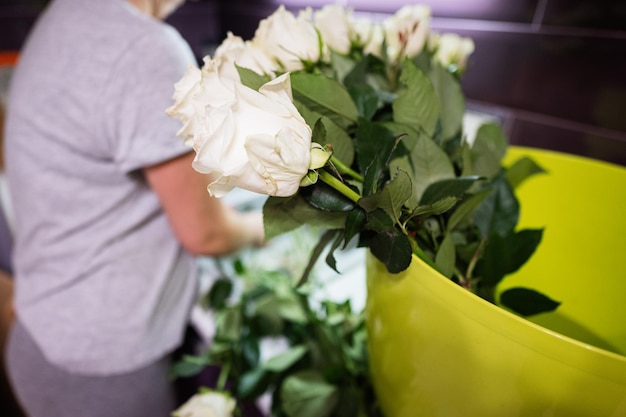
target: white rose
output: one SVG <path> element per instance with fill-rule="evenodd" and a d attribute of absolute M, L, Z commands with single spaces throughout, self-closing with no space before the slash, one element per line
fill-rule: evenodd
<path fill-rule="evenodd" d="M 258 92 L 235 82 L 231 101 L 219 106 L 207 105 L 203 127 L 194 137 L 193 144 L 196 154 L 192 167 L 200 172 L 217 174 L 218 179 L 209 185 L 208 189 L 212 196 L 221 197 L 236 187 L 259 193 L 275 196 L 290 196 L 297 192 L 301 180 L 307 173 L 310 162 L 311 130 L 295 107 L 292 101 L 289 72 L 263 85 Z M 220 81 L 217 75 L 213 81 Z"/>
<path fill-rule="evenodd" d="M 212 391 L 194 395 L 184 404 L 172 413 L 172 417 L 232 417 L 236 404 L 235 400 L 226 393 Z"/>
<path fill-rule="evenodd" d="M 351 40 L 357 45 L 363 48 L 363 54 L 371 54 L 379 57 L 383 56 L 382 52 L 385 34 L 381 24 L 373 22 L 368 19 L 360 18 L 351 20 Z"/>
<path fill-rule="evenodd" d="M 277 69 L 278 71 L 278 65 L 265 52 L 248 41 L 244 41 L 241 37 L 234 35 L 229 31 L 227 37 L 215 51 L 214 58 L 220 61 L 219 71 L 221 76 L 230 78 L 234 80 L 240 80 L 235 65 L 249 69 L 261 75 L 268 75 L 273 78 Z"/>
<path fill-rule="evenodd" d="M 383 22 L 385 33 L 385 37 L 387 48 L 387 54 L 390 60 L 395 61 L 406 56 L 413 57 L 419 54 L 423 49 L 429 34 L 431 12 L 429 7 L 425 5 L 407 5 L 398 10 L 395 14 L 390 17 Z"/>
<path fill-rule="evenodd" d="M 468 58 L 474 50 L 474 44 L 471 38 L 465 38 L 453 33 L 447 33 L 436 36 L 434 59 L 442 64 L 446 68 L 453 66 L 462 71 L 466 68 Z"/>
<path fill-rule="evenodd" d="M 261 49 L 279 62 L 285 71 L 292 71 L 304 68 L 303 62 L 318 62 L 321 57 L 320 45 L 317 32 L 312 22 L 312 12 L 310 8 L 301 11 L 297 18 L 281 5 L 272 15 L 260 22 L 252 41 L 253 45 Z"/>
<path fill-rule="evenodd" d="M 200 68 L 189 65 L 185 74 L 182 79 L 175 84 L 175 91 L 172 98 L 175 104 L 167 109 L 166 113 L 171 117 L 179 119 L 183 125 L 176 135 L 183 137 L 185 141 L 193 136 L 197 128 L 197 118 L 195 116 L 197 112 L 195 104 L 194 97 L 200 89 L 200 84 L 202 77 Z"/>
<path fill-rule="evenodd" d="M 205 110 L 208 105 L 218 107 L 234 100 L 232 82 L 222 83 L 217 72 L 220 63 L 206 56 L 202 70 L 189 65 L 187 72 L 180 81 L 175 84 L 175 91 L 173 96 L 174 104 L 165 111 L 169 116 L 180 120 L 183 125 L 178 133 L 188 146 L 193 146 L 194 138 L 203 128 L 205 121 Z"/>
<path fill-rule="evenodd" d="M 351 42 L 350 13 L 344 7 L 337 5 L 328 5 L 315 12 L 314 17 L 315 26 L 319 31 L 323 42 L 331 49 L 342 54 L 347 54 L 350 52 Z"/>

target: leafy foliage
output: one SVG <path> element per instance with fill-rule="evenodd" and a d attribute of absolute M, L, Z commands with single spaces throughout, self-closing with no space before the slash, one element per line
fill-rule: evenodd
<path fill-rule="evenodd" d="M 360 246 L 366 246 L 393 273 L 400 272 L 409 266 L 413 254 L 417 254 L 442 273 L 493 303 L 495 287 L 508 274 L 518 269 L 532 254 L 541 241 L 541 230 L 517 231 L 520 207 L 514 188 L 528 178 L 545 171 L 531 160 L 524 158 L 508 168 L 501 163 L 507 148 L 506 138 L 498 124 L 486 122 L 478 129 L 474 144 L 465 142 L 462 121 L 465 105 L 458 77 L 437 63 L 429 61 L 428 52 L 423 52 L 418 58 L 403 61 L 394 73 L 377 57 L 352 55 L 353 61 L 344 56 L 338 67 L 316 67 L 294 74 L 292 87 L 295 102 L 309 123 L 331 128 L 315 129 L 314 139 L 329 148 L 341 150 L 340 155 L 335 153 L 319 182 L 303 189 L 293 198 L 269 198 L 265 207 L 266 232 L 270 238 L 305 224 L 320 225 L 334 231 L 331 237 L 325 234 L 315 254 L 321 254 L 327 245 L 332 245 L 327 261 L 334 268 L 332 251 L 345 246 L 357 235 Z M 306 275 L 317 259 L 315 255 L 300 282 L 306 282 Z M 519 303 L 510 305 L 515 310 Z"/>
<path fill-rule="evenodd" d="M 173 370 L 175 376 L 187 376 L 195 374 L 208 365 L 221 366 L 223 374 L 221 389 L 228 388 L 239 401 L 251 401 L 265 393 L 272 396 L 272 415 L 278 417 L 326 416 L 331 417 L 356 416 L 383 417 L 377 406 L 368 368 L 367 339 L 363 313 L 353 311 L 349 301 L 339 302 L 324 300 L 313 306 L 308 290 L 293 286 L 294 277 L 285 270 L 264 269 L 248 271 L 240 263 L 233 277 L 218 279 L 206 296 L 206 305 L 215 313 L 217 327 L 214 341 L 204 355 L 184 357 Z M 267 359 L 263 359 L 263 341 L 276 339 L 284 341 L 284 348 Z M 233 303 L 233 280 L 243 280 L 245 288 Z"/>

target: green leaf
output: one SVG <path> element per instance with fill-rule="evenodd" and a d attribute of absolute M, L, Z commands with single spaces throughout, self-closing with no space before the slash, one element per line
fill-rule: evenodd
<path fill-rule="evenodd" d="M 492 178 L 500 172 L 502 159 L 506 152 L 507 146 L 507 140 L 500 126 L 495 123 L 485 123 L 478 129 L 475 140 L 470 150 L 471 160 L 471 174 Z"/>
<path fill-rule="evenodd" d="M 346 126 L 347 122 L 356 122 L 358 118 L 358 111 L 350 95 L 343 85 L 336 80 L 321 74 L 312 74 L 304 72 L 293 72 L 291 75 L 291 83 L 294 99 L 301 102 L 310 109 L 326 116 L 341 126 Z"/>
<path fill-rule="evenodd" d="M 481 284 L 489 286 L 494 286 L 498 284 L 505 275 L 512 273 L 519 269 L 532 255 L 541 241 L 543 233 L 543 229 L 525 229 L 518 232 L 510 234 L 504 237 L 494 235 L 489 237 L 483 253 L 482 257 L 477 264 L 476 269 L 477 274 L 481 277 Z"/>
<path fill-rule="evenodd" d="M 535 290 L 526 288 L 512 288 L 503 292 L 500 296 L 500 303 L 506 307 L 526 317 L 537 314 L 555 310 L 561 303 L 554 300 Z"/>
<path fill-rule="evenodd" d="M 321 119 L 318 119 L 314 125 L 313 125 L 311 141 L 324 145 L 326 142 L 327 132 L 325 127 Z"/>
<path fill-rule="evenodd" d="M 342 228 L 345 222 L 346 213 L 340 212 L 332 212 L 320 210 L 312 206 L 300 195 L 290 197 L 271 197 L 266 200 L 263 209 L 263 213 L 265 233 L 265 238 L 268 240 L 280 235 L 294 230 L 305 224 L 316 227 L 333 228 Z"/>
<path fill-rule="evenodd" d="M 345 129 L 341 127 L 328 118 L 317 112 L 312 111 L 301 103 L 295 102 L 296 108 L 309 126 L 314 126 L 320 119 L 326 129 L 326 136 L 324 142 L 317 142 L 324 146 L 331 144 L 334 156 L 339 159 L 348 166 L 352 164 L 354 160 L 354 146 L 352 138 L 348 134 Z"/>
<path fill-rule="evenodd" d="M 443 180 L 430 184 L 423 194 L 420 200 L 420 204 L 431 204 L 445 197 L 454 197 L 459 198 L 463 196 L 465 192 L 482 177 L 472 176 L 470 177 L 461 177 Z"/>
<path fill-rule="evenodd" d="M 366 229 L 378 232 L 390 232 L 394 230 L 395 224 L 394 219 L 389 216 L 383 209 L 377 209 L 367 214 Z"/>
<path fill-rule="evenodd" d="M 334 256 L 335 250 L 340 246 L 343 241 L 344 243 L 344 237 L 341 233 L 337 233 L 337 235 L 333 243 L 330 248 L 326 257 L 326 261 L 327 265 L 331 267 L 335 272 L 339 273 L 338 268 L 337 270 L 336 260 Z M 344 247 L 348 242 L 346 241 Z"/>
<path fill-rule="evenodd" d="M 330 51 L 330 62 L 334 71 L 336 79 L 340 80 L 344 80 L 348 74 L 353 70 L 355 66 L 358 62 L 348 56 L 334 52 L 335 51 Z M 346 84 L 344 81 L 344 85 Z"/>
<path fill-rule="evenodd" d="M 411 217 L 424 216 L 435 215 L 439 215 L 444 213 L 454 207 L 459 200 L 457 197 L 444 197 L 431 204 L 425 205 L 420 205 L 415 208 L 411 214 Z"/>
<path fill-rule="evenodd" d="M 507 179 L 512 188 L 516 188 L 525 180 L 534 175 L 539 174 L 546 173 L 546 171 L 532 159 L 528 157 L 522 157 L 516 161 L 513 165 L 508 168 L 506 174 Z"/>
<path fill-rule="evenodd" d="M 224 355 L 228 355 L 231 351 L 232 343 L 226 341 L 222 342 L 216 338 L 211 344 L 207 352 L 207 360 L 211 359 L 211 363 L 216 362 L 212 359 L 218 359 L 224 357 Z M 218 328 L 217 333 L 219 333 L 222 331 Z"/>
<path fill-rule="evenodd" d="M 511 187 L 503 175 L 500 175 L 493 180 L 491 187 L 491 191 L 474 212 L 474 221 L 483 236 L 490 236 L 495 234 L 502 237 L 511 233 L 517 224 L 519 217 L 519 203 Z"/>
<path fill-rule="evenodd" d="M 339 232 L 339 230 L 335 229 L 329 229 L 324 232 L 310 255 L 309 260 L 296 286 L 299 287 L 307 282 L 310 274 L 314 267 L 317 261 L 324 250 L 329 243 L 334 240 Z"/>
<path fill-rule="evenodd" d="M 199 356 L 185 355 L 181 360 L 175 363 L 172 367 L 169 374 L 173 377 L 188 377 L 196 375 L 205 369 L 211 362 L 207 357 Z"/>
<path fill-rule="evenodd" d="M 306 370 L 288 376 L 283 383 L 280 389 L 280 398 L 281 404 L 285 412 L 288 417 L 325 417 L 330 416 L 337 404 L 338 398 L 337 387 L 324 381 L 323 377 L 316 371 L 311 370 Z"/>
<path fill-rule="evenodd" d="M 382 188 L 380 192 L 374 195 L 364 197 L 359 200 L 358 205 L 370 212 L 378 208 L 382 208 L 392 219 L 399 219 L 401 215 L 402 207 L 409 198 L 412 192 L 411 181 L 407 173 L 400 170 L 392 180 Z"/>
<path fill-rule="evenodd" d="M 376 90 L 369 86 L 365 85 L 359 85 L 361 86 L 349 88 L 349 92 L 353 98 L 357 107 L 360 117 L 366 120 L 371 120 L 379 108 L 380 99 Z"/>
<path fill-rule="evenodd" d="M 206 301 L 210 307 L 216 309 L 220 309 L 224 307 L 233 290 L 233 284 L 231 280 L 226 278 L 220 278 L 215 281 L 211 287 L 206 297 Z"/>
<path fill-rule="evenodd" d="M 462 202 L 452 214 L 448 220 L 447 229 L 448 231 L 452 231 L 453 229 L 471 216 L 479 205 L 481 204 L 491 191 L 489 188 L 478 193 L 473 195 L 466 200 Z"/>
<path fill-rule="evenodd" d="M 366 216 L 364 211 L 359 207 L 355 207 L 348 215 L 346 220 L 344 232 L 344 241 L 346 245 L 351 241 L 353 237 L 357 235 L 363 228 L 366 220 Z"/>
<path fill-rule="evenodd" d="M 302 305 L 297 298 L 296 294 L 292 292 L 287 296 L 282 296 L 277 299 L 277 304 L 278 310 L 280 317 L 288 321 L 299 323 L 306 323 L 307 319 L 306 314 Z"/>
<path fill-rule="evenodd" d="M 268 76 L 261 75 L 247 68 L 236 66 L 242 84 L 256 91 L 258 91 L 260 87 L 266 83 L 271 80 Z"/>
<path fill-rule="evenodd" d="M 241 311 L 235 307 L 231 307 L 218 311 L 215 318 L 217 331 L 215 338 L 221 341 L 235 341 L 239 340 L 242 323 Z"/>
<path fill-rule="evenodd" d="M 390 273 L 398 273 L 404 270 L 410 265 L 412 253 L 412 248 L 408 237 L 398 230 L 392 230 L 394 231 L 377 233 L 365 237 L 364 241 L 371 251 L 374 256 L 382 262 Z"/>
<path fill-rule="evenodd" d="M 281 372 L 285 371 L 292 366 L 302 358 L 307 352 L 306 346 L 302 345 L 296 345 L 284 352 L 269 359 L 263 366 L 263 368 L 269 371 L 274 372 Z"/>
<path fill-rule="evenodd" d="M 243 337 L 239 343 L 240 344 L 241 352 L 242 356 L 248 366 L 257 367 L 260 357 L 260 351 L 259 342 L 257 338 L 251 337 Z M 248 324 L 246 323 L 244 327 Z"/>
<path fill-rule="evenodd" d="M 370 163 L 365 170 L 364 180 L 362 186 L 362 192 L 363 196 L 369 196 L 377 193 L 384 182 L 387 179 L 386 174 L 385 167 L 380 159 L 378 155 L 374 155 L 374 156 Z"/>
<path fill-rule="evenodd" d="M 359 61 L 345 78 L 343 82 L 353 98 L 359 112 L 361 118 L 369 120 L 373 117 L 381 106 L 382 102 L 377 88 L 369 84 L 370 75 L 369 71 L 372 60 L 366 58 Z"/>
<path fill-rule="evenodd" d="M 279 303 L 278 304 L 276 295 L 272 292 L 268 292 L 255 300 L 250 309 L 252 315 L 255 321 L 257 321 L 262 328 L 266 330 L 266 334 L 278 334 L 284 327 L 284 321 L 281 316 Z"/>
<path fill-rule="evenodd" d="M 421 53 L 411 59 L 414 65 L 419 68 L 425 73 L 429 73 L 433 64 L 431 56 L 429 52 L 425 48 Z"/>
<path fill-rule="evenodd" d="M 378 122 L 372 122 L 361 119 L 355 135 L 355 145 L 357 152 L 357 162 L 363 173 L 370 166 L 372 161 L 376 157 L 380 160 L 383 166 L 387 165 L 393 151 L 397 146 L 399 138 L 383 124 Z"/>
<path fill-rule="evenodd" d="M 437 122 L 440 116 L 440 105 L 434 89 L 433 85 L 426 75 L 409 60 L 405 60 L 402 73 L 400 77 L 400 81 L 406 88 L 398 93 L 397 99 L 393 102 L 393 118 L 396 122 L 406 124 L 424 132 L 427 136 L 432 137 L 434 133 Z"/>
<path fill-rule="evenodd" d="M 237 396 L 242 399 L 254 399 L 266 392 L 271 382 L 271 378 L 269 373 L 261 367 L 257 367 L 246 372 L 239 378 L 239 382 L 237 386 Z"/>
<path fill-rule="evenodd" d="M 246 268 L 243 262 L 242 262 L 241 258 L 236 258 L 233 263 L 233 267 L 237 275 L 244 275 L 246 271 Z"/>
<path fill-rule="evenodd" d="M 439 271 L 444 275 L 449 278 L 453 275 L 455 268 L 456 256 L 455 250 L 455 246 L 452 238 L 450 234 L 446 234 L 437 252 L 435 259 L 435 263 Z"/>
<path fill-rule="evenodd" d="M 442 134 L 444 141 L 448 140 L 460 132 L 465 111 L 465 100 L 458 80 L 450 72 L 440 65 L 434 65 L 429 73 L 430 78 L 433 84 L 441 105 L 441 112 Z"/>
<path fill-rule="evenodd" d="M 421 134 L 412 150 L 410 158 L 402 158 L 394 159 L 391 164 L 391 169 L 398 168 L 402 169 L 408 172 L 411 178 L 413 184 L 414 196 L 414 201 L 418 202 L 429 185 L 439 181 L 455 178 L 455 174 L 454 169 L 447 154 L 431 139 Z"/>

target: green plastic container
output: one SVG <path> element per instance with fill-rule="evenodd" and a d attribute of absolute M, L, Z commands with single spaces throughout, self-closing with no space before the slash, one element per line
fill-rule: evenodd
<path fill-rule="evenodd" d="M 518 190 L 522 208 L 521 226 L 534 228 L 545 227 L 544 238 L 537 252 L 519 272 L 506 278 L 500 289 L 519 286 L 534 288 L 563 303 L 556 312 L 537 315 L 531 322 L 484 301 L 453 283 L 415 257 L 408 271 L 397 275 L 389 275 L 382 264 L 368 254 L 368 290 L 367 313 L 372 373 L 379 398 L 387 417 L 539 417 L 626 417 L 626 222 L 623 218 L 626 208 L 626 169 L 589 159 L 536 149 L 512 148 L 506 158 L 509 163 L 524 155 L 530 156 L 550 173 L 529 178 Z"/>

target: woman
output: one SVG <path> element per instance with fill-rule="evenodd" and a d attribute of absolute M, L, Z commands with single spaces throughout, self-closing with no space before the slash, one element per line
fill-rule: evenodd
<path fill-rule="evenodd" d="M 14 271 L 16 283 L 15 306 L 17 319 L 10 336 L 6 358 L 11 381 L 27 414 L 33 417 L 167 417 L 175 405 L 174 391 L 166 379 L 171 353 L 180 344 L 195 297 L 194 255 L 221 255 L 250 244 L 261 244 L 263 237 L 261 213 L 235 213 L 207 195 L 208 179 L 191 170 L 192 153 L 174 136 L 180 126 L 163 113 L 170 105 L 174 84 L 194 60 L 190 49 L 177 32 L 161 21 L 180 4 L 180 0 L 53 0 L 39 19 L 22 52 L 12 80 L 8 105 L 6 136 L 7 174 L 15 215 Z"/>

